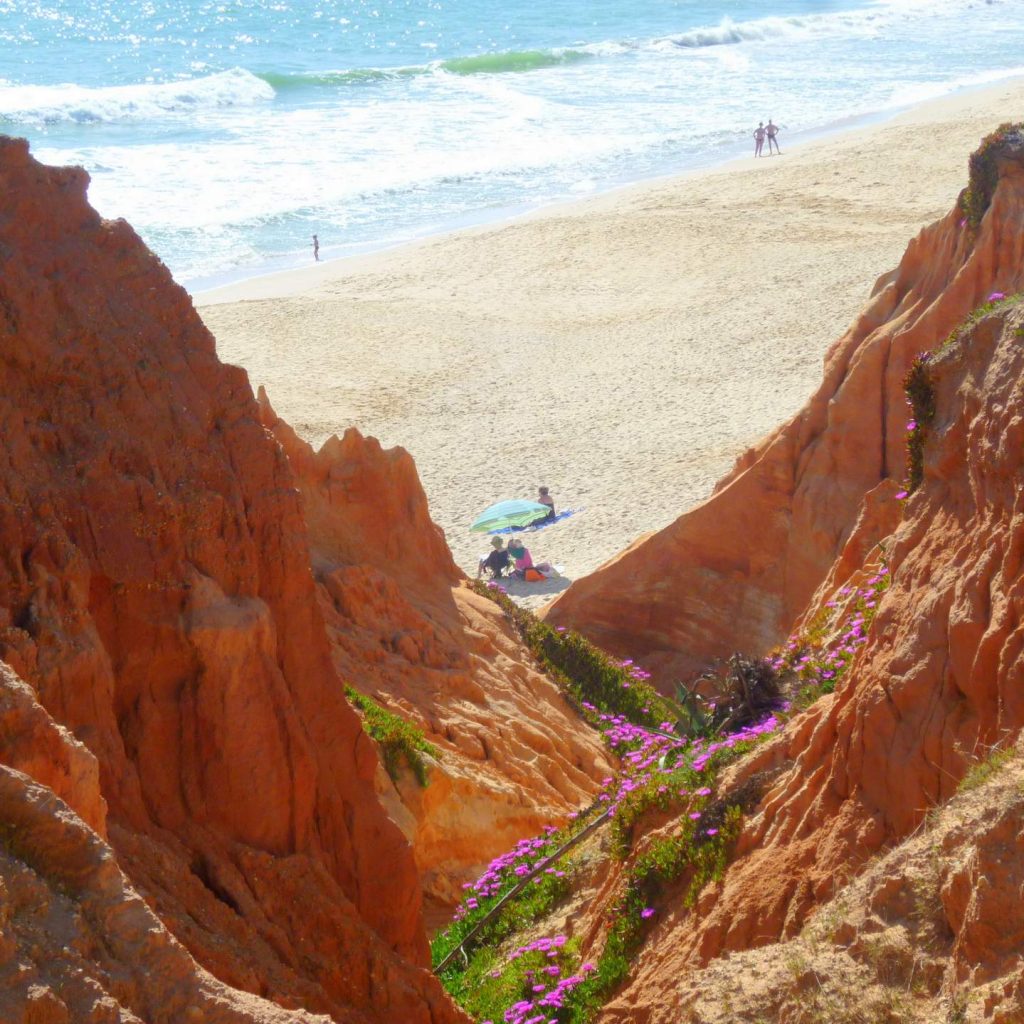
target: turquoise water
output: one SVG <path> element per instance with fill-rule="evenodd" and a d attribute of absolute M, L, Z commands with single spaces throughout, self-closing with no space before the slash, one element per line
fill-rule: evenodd
<path fill-rule="evenodd" d="M 127 217 L 184 283 L 194 287 L 307 262 L 312 232 L 319 233 L 322 257 L 339 256 L 656 175 L 713 163 L 747 151 L 755 123 L 772 117 L 783 126 L 782 141 L 904 107 L 923 99 L 1024 71 L 1024 0 L 879 0 L 870 4 L 821 0 L 606 0 L 381 2 L 346 0 L 64 0 L 0 0 L 0 131 L 27 136 L 46 162 L 83 164 L 92 172 L 91 200 L 104 215 Z"/>

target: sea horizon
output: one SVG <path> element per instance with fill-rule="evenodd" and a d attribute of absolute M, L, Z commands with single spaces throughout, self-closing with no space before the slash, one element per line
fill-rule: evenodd
<path fill-rule="evenodd" d="M 354 0 L 242 0 L 234 5 L 167 0 L 147 5 L 84 3 L 73 16 L 52 0 L 24 9 L 0 0 L 0 131 L 29 138 L 35 156 L 47 163 L 80 164 L 91 174 L 90 201 L 106 217 L 125 217 L 191 292 L 312 263 L 312 234 L 317 233 L 324 262 L 386 249 L 425 237 L 501 221 L 542 208 L 654 179 L 721 165 L 751 152 L 753 127 L 774 116 L 783 146 L 882 120 L 927 100 L 1024 74 L 1010 29 L 1024 21 L 1024 0 L 879 0 L 871 3 L 824 0 L 774 0 L 768 9 L 749 0 L 616 3 L 555 2 L 542 11 L 481 3 L 359 3 Z"/>

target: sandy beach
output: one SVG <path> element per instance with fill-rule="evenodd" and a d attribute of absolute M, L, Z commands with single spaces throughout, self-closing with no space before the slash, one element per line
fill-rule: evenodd
<path fill-rule="evenodd" d="M 823 354 L 860 308 L 877 277 L 892 268 L 917 230 L 948 211 L 967 179 L 967 159 L 980 137 L 1024 111 L 1024 79 L 918 106 L 892 120 L 792 147 L 781 133 L 782 156 L 736 161 L 717 170 L 646 183 L 510 221 L 429 239 L 400 249 L 251 280 L 195 297 L 223 359 L 246 367 L 254 387 L 264 384 L 277 411 L 314 445 L 352 425 L 414 455 L 436 522 L 443 528 L 457 562 L 471 574 L 487 540 L 466 529 L 479 510 L 502 498 L 535 496 L 538 484 L 548 484 L 558 507 L 584 511 L 527 539 L 534 556 L 561 565 L 568 580 L 588 573 L 642 534 L 660 528 L 706 496 L 739 453 L 797 410 L 820 379 Z M 553 582 L 524 599 L 537 605 L 564 584 Z"/>

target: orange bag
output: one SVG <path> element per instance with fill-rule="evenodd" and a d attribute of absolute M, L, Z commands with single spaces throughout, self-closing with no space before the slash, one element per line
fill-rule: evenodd
<path fill-rule="evenodd" d="M 528 582 L 535 582 L 544 580 L 545 576 L 540 572 L 533 568 L 527 568 L 524 572 L 524 580 Z"/>

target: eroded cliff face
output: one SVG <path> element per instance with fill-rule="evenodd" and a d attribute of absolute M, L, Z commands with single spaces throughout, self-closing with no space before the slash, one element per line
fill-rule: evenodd
<path fill-rule="evenodd" d="M 863 497 L 884 481 L 903 478 L 906 412 L 902 381 L 916 355 L 934 348 L 994 291 L 1010 294 L 1024 287 L 1024 168 L 1018 155 L 1006 153 L 1001 160 L 999 185 L 977 233 L 957 210 L 922 231 L 909 247 L 897 271 L 880 278 L 865 311 L 827 353 L 823 383 L 807 405 L 795 418 L 743 456 L 707 501 L 656 534 L 641 540 L 590 576 L 576 582 L 549 607 L 547 621 L 577 628 L 608 651 L 640 660 L 666 688 L 735 650 L 763 651 L 780 642 L 841 554 L 862 511 Z M 884 520 L 872 534 L 862 531 L 861 542 L 869 545 L 889 532 Z"/>
<path fill-rule="evenodd" d="M 1024 973 L 1020 953 L 1024 938 L 1024 908 L 1019 895 L 1024 879 L 1024 758 L 1019 746 L 982 787 L 970 788 L 941 808 L 934 808 L 925 826 L 875 858 L 853 882 L 837 876 L 834 895 L 801 927 L 793 926 L 790 938 L 712 959 L 703 970 L 693 970 L 666 950 L 653 963 L 645 963 L 638 978 L 607 1007 L 600 1020 L 612 1024 L 652 1024 L 659 1021 L 718 1024 L 765 1020 L 785 1024 L 826 1021 L 830 1024 L 933 1024 L 952 1021 L 1015 1024 L 1024 1018 Z M 651 943 L 671 946 L 681 924 L 672 916 L 651 935 Z"/>
<path fill-rule="evenodd" d="M 0 533 L 0 655 L 39 698 L 37 711 L 16 683 L 4 687 L 5 708 L 20 707 L 40 742 L 0 744 L 5 761 L 57 792 L 111 844 L 124 871 L 187 949 L 224 982 L 289 1004 L 332 1013 L 336 1020 L 439 1022 L 462 1019 L 429 974 L 416 867 L 409 844 L 373 796 L 376 753 L 344 699 L 312 573 L 301 500 L 285 455 L 263 426 L 244 371 L 219 363 L 213 342 L 184 293 L 124 222 L 102 222 L 85 201 L 87 178 L 80 170 L 42 168 L 19 141 L 0 138 Z"/>
<path fill-rule="evenodd" d="M 288 1011 L 257 996 L 230 989 L 200 968 L 135 891 L 119 867 L 113 851 L 83 819 L 91 816 L 94 828 L 102 825 L 102 805 L 96 759 L 38 704 L 31 689 L 0 662 L 0 713 L 2 717 L 0 778 L 0 1018 L 8 1024 L 66 1024 L 71 1021 L 117 1024 L 132 1022 L 204 1022 L 216 1024 L 327 1024 L 328 1018 L 299 1011 Z"/>
<path fill-rule="evenodd" d="M 713 1021 L 764 1017 L 789 1024 L 809 1019 L 812 1010 L 830 1020 L 1024 1020 L 1024 983 L 1019 956 L 1024 933 L 1019 894 L 1024 837 L 1020 813 L 1020 753 L 1001 777 L 998 765 L 1020 741 L 1024 718 L 1024 302 L 1010 297 L 944 344 L 953 326 L 945 311 L 962 308 L 963 296 L 1018 291 L 1024 221 L 1024 155 L 1013 151 L 1000 162 L 999 186 L 971 253 L 955 215 L 921 234 L 888 291 L 912 268 L 923 295 L 909 290 L 894 321 L 863 336 L 868 355 L 885 337 L 890 365 L 907 334 L 932 351 L 926 374 L 937 412 L 925 440 L 923 481 L 900 509 L 891 484 L 866 479 L 860 516 L 851 516 L 846 547 L 801 617 L 809 623 L 848 585 L 875 571 L 882 551 L 892 580 L 840 686 L 791 722 L 786 731 L 723 775 L 719 791 L 725 794 L 758 777 L 769 780 L 741 835 L 722 883 L 706 887 L 692 912 L 677 904 L 648 938 L 635 975 L 601 1018 L 626 1022 Z M 805 456 L 808 468 L 827 442 L 841 493 L 850 468 L 835 453 L 853 449 L 855 438 L 826 432 Z M 980 793 L 953 797 L 973 764 L 993 764 L 994 782 Z M 727 497 L 786 439 L 785 431 L 762 449 L 761 462 L 730 480 L 715 499 L 728 511 Z M 898 419 L 902 447 L 906 414 L 894 401 L 888 420 Z M 826 550 L 825 533 L 811 533 L 810 550 Z M 863 355 L 849 351 L 848 376 L 855 376 Z M 900 449 L 888 450 L 889 430 L 880 457 L 894 465 Z M 903 376 L 877 367 L 876 384 Z M 930 240 L 938 247 L 927 261 L 922 246 Z M 843 408 L 831 409 L 827 422 L 842 420 Z M 926 346 L 921 324 L 935 322 Z M 856 566 L 868 551 L 874 563 Z M 896 847 L 880 865 L 872 860 Z"/>
<path fill-rule="evenodd" d="M 434 923 L 446 921 L 465 881 L 477 877 L 485 864 L 518 841 L 590 802 L 601 778 L 611 771 L 598 737 L 565 702 L 554 683 L 540 672 L 498 606 L 467 588 L 437 526 L 430 521 L 425 497 L 410 456 L 401 449 L 382 450 L 378 442 L 351 429 L 315 452 L 275 415 L 267 397 L 260 392 L 262 418 L 285 450 L 301 491 L 321 608 L 328 628 L 334 663 L 340 677 L 420 727 L 442 756 L 430 767 L 429 784 L 422 788 L 409 773 L 394 784 L 382 770 L 377 773 L 378 792 L 411 841 Z"/>

